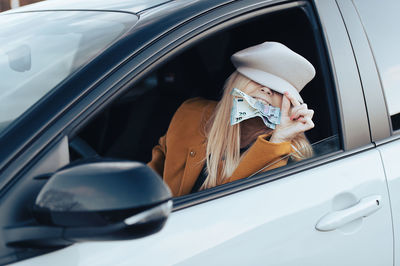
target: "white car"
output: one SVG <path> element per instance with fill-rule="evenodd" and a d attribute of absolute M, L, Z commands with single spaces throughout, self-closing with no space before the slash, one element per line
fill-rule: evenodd
<path fill-rule="evenodd" d="M 31 265 L 223 265 L 400 265 L 400 184 L 399 141 L 400 117 L 400 1 L 344 0 L 175 0 L 101 1 L 53 0 L 0 13 L 0 264 Z M 144 164 L 151 159 L 151 149 L 165 132 L 174 112 L 184 100 L 199 96 L 218 101 L 225 78 L 235 69 L 228 58 L 236 51 L 266 41 L 279 41 L 305 57 L 316 67 L 317 75 L 302 91 L 303 99 L 314 112 L 315 128 L 306 133 L 316 153 L 312 158 L 214 188 L 174 198 L 159 177 Z"/>

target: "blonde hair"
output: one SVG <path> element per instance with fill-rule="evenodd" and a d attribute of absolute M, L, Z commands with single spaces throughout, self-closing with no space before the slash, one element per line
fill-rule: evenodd
<path fill-rule="evenodd" d="M 206 172 L 207 176 L 200 190 L 217 186 L 223 183 L 225 179 L 229 178 L 238 166 L 241 160 L 240 149 L 240 124 L 230 125 L 230 117 L 232 105 L 231 89 L 236 88 L 243 90 L 251 80 L 236 71 L 225 82 L 222 99 L 219 102 L 212 117 L 209 122 L 210 124 L 206 133 L 207 138 L 206 155 Z M 300 134 L 292 140 L 292 144 L 296 152 L 291 154 L 291 158 L 296 161 L 312 156 L 312 148 L 304 134 Z"/>

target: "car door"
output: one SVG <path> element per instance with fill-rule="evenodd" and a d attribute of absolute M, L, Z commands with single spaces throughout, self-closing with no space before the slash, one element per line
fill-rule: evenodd
<path fill-rule="evenodd" d="M 343 151 L 334 152 L 269 175 L 261 175 L 201 193 L 175 199 L 175 208 L 163 230 L 156 234 L 142 239 L 125 241 L 80 243 L 39 257 L 20 262 L 19 265 L 110 265 L 316 265 L 393 265 L 393 235 L 390 204 L 384 170 L 379 152 L 372 144 L 362 90 L 352 49 L 341 15 L 335 1 L 314 1 L 314 6 L 323 28 L 322 34 L 327 46 L 335 83 L 341 129 L 339 133 L 343 144 Z"/>
<path fill-rule="evenodd" d="M 374 140 L 380 153 L 385 170 L 391 202 L 394 236 L 394 265 L 399 265 L 400 251 L 397 247 L 400 240 L 400 233 L 399 229 L 400 221 L 400 200 L 398 195 L 399 187 L 399 173 L 398 152 L 400 147 L 399 136 L 399 114 L 398 89 L 400 85 L 399 76 L 399 69 L 400 57 L 395 44 L 400 41 L 397 29 L 400 24 L 400 20 L 397 14 L 400 6 L 398 1 L 386 1 L 384 5 L 376 6 L 374 2 L 370 1 L 354 1 L 350 3 L 343 1 L 342 5 L 348 5 L 349 12 L 345 17 L 347 25 L 352 21 L 353 27 L 362 28 L 362 32 L 357 35 L 353 32 L 349 32 L 353 43 L 359 47 L 364 47 L 359 51 L 364 51 L 357 58 L 359 65 L 364 67 L 361 77 L 364 84 L 365 82 L 364 90 L 368 90 L 366 94 L 366 100 L 370 115 L 370 123 L 373 130 L 381 134 L 375 134 Z M 367 64 L 362 60 L 367 60 L 372 63 Z M 373 18 L 379 18 L 379 21 Z"/>
<path fill-rule="evenodd" d="M 382 166 L 376 162 L 380 160 L 378 151 L 371 150 L 351 157 L 335 161 L 319 167 L 211 201 L 173 212 L 163 230 L 159 233 L 143 239 L 128 241 L 82 243 L 42 256 L 22 262 L 18 265 L 88 265 L 286 265 L 393 265 L 392 250 L 392 233 L 389 201 Z M 321 231 L 316 228 L 323 217 L 336 211 L 339 219 L 340 213 L 353 210 L 360 209 L 359 217 L 348 223 L 339 223 L 329 231 Z M 376 204 L 377 199 L 380 206 L 374 206 L 375 213 L 367 214 L 368 206 Z"/>

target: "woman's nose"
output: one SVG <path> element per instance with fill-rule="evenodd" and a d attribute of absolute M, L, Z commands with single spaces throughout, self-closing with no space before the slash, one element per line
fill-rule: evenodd
<path fill-rule="evenodd" d="M 262 90 L 260 91 L 267 95 L 272 95 L 273 93 L 271 89 L 267 87 L 263 87 L 259 90 Z"/>

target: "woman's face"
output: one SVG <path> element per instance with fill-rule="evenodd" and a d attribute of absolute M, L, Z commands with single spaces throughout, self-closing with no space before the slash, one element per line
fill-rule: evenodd
<path fill-rule="evenodd" d="M 281 108 L 282 100 L 283 95 L 277 92 L 272 90 L 269 88 L 259 84 L 251 80 L 243 90 L 243 92 L 262 102 L 267 105 L 272 105 L 272 106 Z"/>

